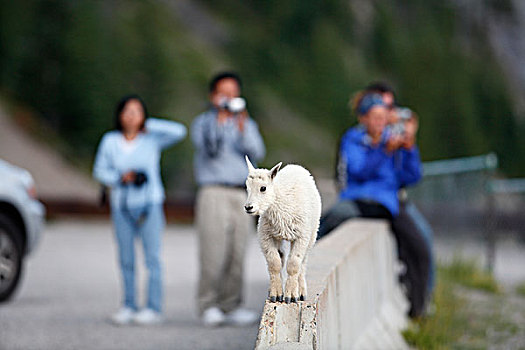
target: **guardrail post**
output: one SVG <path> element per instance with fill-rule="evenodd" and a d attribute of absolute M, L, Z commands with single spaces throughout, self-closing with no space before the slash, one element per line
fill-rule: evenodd
<path fill-rule="evenodd" d="M 492 274 L 494 270 L 495 259 L 496 249 L 496 234 L 495 230 L 497 226 L 496 223 L 497 216 L 494 212 L 496 208 L 495 203 L 494 193 L 489 189 L 487 196 L 486 210 L 484 228 L 485 226 L 486 252 L 486 270 Z"/>
<path fill-rule="evenodd" d="M 497 216 L 495 212 L 496 208 L 495 197 L 495 193 L 491 185 L 494 174 L 498 164 L 498 160 L 495 153 L 491 153 L 486 156 L 485 162 L 486 168 L 485 174 L 486 173 L 485 189 L 487 194 L 485 210 L 486 210 L 484 228 L 485 226 L 486 250 L 486 270 L 492 274 L 494 270 L 496 250 L 496 240 Z"/>

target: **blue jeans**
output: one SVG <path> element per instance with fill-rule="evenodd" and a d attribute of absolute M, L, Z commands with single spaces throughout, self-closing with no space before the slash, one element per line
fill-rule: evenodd
<path fill-rule="evenodd" d="M 141 238 L 144 252 L 146 266 L 148 271 L 147 307 L 158 312 L 162 312 L 162 298 L 163 298 L 160 250 L 162 234 L 165 226 L 165 220 L 162 203 L 148 205 L 146 208 L 131 208 L 127 210 L 113 207 L 111 211 L 115 232 L 115 236 L 118 247 L 119 255 L 119 261 L 122 275 L 124 290 L 124 305 L 134 310 L 137 309 L 135 293 L 135 261 L 134 240 L 137 236 Z M 146 211 L 147 215 L 141 223 L 137 223 L 137 219 Z"/>

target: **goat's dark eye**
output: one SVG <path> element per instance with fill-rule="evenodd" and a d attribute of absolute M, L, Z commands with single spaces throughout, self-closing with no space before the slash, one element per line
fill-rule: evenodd
<path fill-rule="evenodd" d="M 260 189 L 261 192 L 265 192 L 266 191 L 266 187 L 264 186 L 263 185 Z"/>

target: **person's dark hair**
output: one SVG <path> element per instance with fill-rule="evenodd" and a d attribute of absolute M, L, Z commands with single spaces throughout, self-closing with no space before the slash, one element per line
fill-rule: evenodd
<path fill-rule="evenodd" d="M 358 112 L 357 111 L 361 99 L 369 92 L 365 90 L 360 90 L 362 91 L 359 91 L 350 97 L 349 106 L 351 110 L 351 112 L 357 116 L 358 116 Z"/>
<path fill-rule="evenodd" d="M 121 131 L 122 131 L 122 126 L 120 116 L 127 103 L 132 100 L 137 100 L 141 105 L 143 110 L 144 116 L 144 120 L 140 130 L 144 129 L 145 122 L 148 117 L 147 107 L 146 107 L 145 103 L 139 95 L 135 94 L 130 94 L 121 98 L 121 99 L 117 104 L 115 112 L 115 129 Z"/>
<path fill-rule="evenodd" d="M 210 80 L 209 87 L 209 92 L 211 93 L 215 90 L 218 83 L 220 81 L 224 79 L 232 79 L 236 81 L 239 87 L 239 89 L 242 89 L 242 82 L 239 75 L 237 73 L 233 72 L 222 72 L 217 74 Z"/>
<path fill-rule="evenodd" d="M 368 92 L 375 92 L 383 94 L 384 93 L 391 93 L 395 95 L 393 88 L 388 83 L 381 81 L 377 81 L 368 85 L 365 89 Z"/>

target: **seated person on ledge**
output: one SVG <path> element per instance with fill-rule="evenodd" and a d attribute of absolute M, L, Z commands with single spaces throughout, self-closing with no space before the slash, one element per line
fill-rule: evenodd
<path fill-rule="evenodd" d="M 373 93 L 364 95 L 359 101 L 356 110 L 359 121 L 358 125 L 349 129 L 342 137 L 339 152 L 339 162 L 338 167 L 345 169 L 344 187 L 340 190 L 338 202 L 322 216 L 319 231 L 318 238 L 322 238 L 343 222 L 353 217 L 380 218 L 391 221 L 399 214 L 399 201 L 397 195 L 399 188 L 416 183 L 421 177 L 421 165 L 417 146 L 412 142 L 405 142 L 397 137 L 392 135 L 386 127 L 388 123 L 388 111 L 380 94 Z"/>
<path fill-rule="evenodd" d="M 356 110 L 359 120 L 359 125 L 349 129 L 342 137 L 339 150 L 338 174 L 343 174 L 345 179 L 339 179 L 341 186 L 338 202 L 321 217 L 318 239 L 326 235 L 346 220 L 357 217 L 388 219 L 398 244 L 399 256 L 405 263 L 408 277 L 407 296 L 410 302 L 409 317 L 420 317 L 424 310 L 426 295 L 426 282 L 428 278 L 430 259 L 429 250 L 420 237 L 416 226 L 405 220 L 398 220 L 400 212 L 398 194 L 399 189 L 415 183 L 421 178 L 421 164 L 417 147 L 415 143 L 415 121 L 409 124 L 407 129 L 413 131 L 402 135 L 393 132 L 392 128 L 387 128 L 389 112 L 380 94 L 366 92 L 357 102 Z"/>

